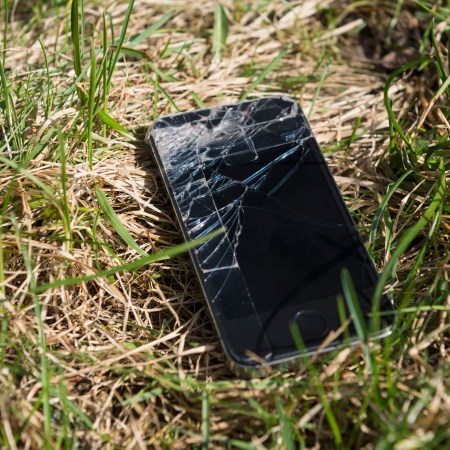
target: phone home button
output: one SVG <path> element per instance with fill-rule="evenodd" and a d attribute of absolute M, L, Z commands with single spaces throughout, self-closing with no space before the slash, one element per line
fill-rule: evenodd
<path fill-rule="evenodd" d="M 306 342 L 316 341 L 326 336 L 328 329 L 328 324 L 326 319 L 323 314 L 317 311 L 311 310 L 304 310 L 306 311 L 301 311 L 296 314 L 293 320 L 296 325 L 297 325 L 302 337 L 303 341 Z"/>

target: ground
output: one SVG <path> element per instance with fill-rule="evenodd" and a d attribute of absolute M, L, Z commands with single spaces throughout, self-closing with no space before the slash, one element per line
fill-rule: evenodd
<path fill-rule="evenodd" d="M 303 1 L 204 1 L 199 4 L 175 0 L 122 2 L 2 1 L 2 50 L 0 54 L 0 208 L 0 447 L 5 448 L 234 448 L 249 449 L 342 448 L 389 449 L 450 448 L 449 271 L 450 246 L 449 173 L 449 6 L 447 2 L 307 0 Z M 397 328 L 384 344 L 370 343 L 369 354 L 359 347 L 305 360 L 297 369 L 287 372 L 273 371 L 260 378 L 240 379 L 228 369 L 187 252 L 179 253 L 182 237 L 144 136 L 147 129 L 158 115 L 273 94 L 286 94 L 300 101 L 347 203 L 398 310 Z M 162 259 L 168 249 L 174 257 Z"/>

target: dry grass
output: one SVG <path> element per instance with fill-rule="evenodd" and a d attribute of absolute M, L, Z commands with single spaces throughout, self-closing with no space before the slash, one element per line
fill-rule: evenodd
<path fill-rule="evenodd" d="M 209 106 L 237 101 L 258 74 L 288 45 L 288 53 L 251 95 L 286 93 L 299 99 L 325 152 L 339 185 L 367 240 L 375 214 L 390 185 L 405 171 L 399 157 L 408 150 L 394 132 L 390 139 L 388 115 L 382 98 L 387 66 L 398 67 L 393 42 L 398 30 L 406 40 L 401 47 L 430 52 L 431 45 L 424 37 L 431 16 L 405 0 L 401 16 L 395 16 L 397 4 L 322 0 L 257 2 L 223 1 L 229 22 L 227 46 L 221 61 L 210 53 L 215 2 L 207 0 L 196 6 L 175 0 L 136 2 L 127 35 L 138 34 L 172 8 L 176 12 L 170 22 L 138 47 L 146 56 L 120 58 L 108 100 L 108 112 L 134 135 L 131 139 L 109 130 L 105 133 L 100 121 L 95 121 L 93 169 L 88 169 L 85 123 L 76 95 L 63 99 L 74 80 L 70 33 L 70 8 L 42 2 L 15 2 L 7 33 L 6 72 L 18 118 L 13 131 L 1 110 L 2 157 L 23 160 L 43 142 L 43 146 L 22 171 L 3 163 L 0 179 L 2 264 L 1 297 L 0 445 L 6 448 L 210 448 L 335 448 L 341 434 L 346 447 L 413 449 L 420 448 L 448 448 L 450 403 L 447 381 L 449 369 L 449 248 L 450 212 L 445 204 L 435 226 L 418 235 L 401 259 L 393 285 L 398 307 L 413 308 L 399 317 L 399 330 L 384 351 L 373 345 L 380 373 L 368 376 L 361 350 L 345 349 L 291 372 L 248 381 L 239 380 L 228 370 L 188 257 L 184 255 L 134 271 L 37 293 L 37 286 L 56 280 L 90 274 L 135 260 L 139 255 L 126 246 L 99 208 L 94 190 L 101 188 L 128 231 L 145 252 L 157 252 L 182 241 L 166 193 L 142 137 L 155 116 L 174 110 L 155 79 L 182 111 L 197 107 L 192 92 Z M 396 77 L 389 91 L 396 117 L 404 119 L 403 129 L 417 132 L 431 144 L 449 135 L 447 94 L 437 97 L 422 121 L 421 117 L 438 89 L 438 78 L 431 64 L 426 70 Z M 387 263 L 401 236 L 427 209 L 438 177 L 438 166 L 425 163 L 420 155 L 413 173 L 392 196 L 372 248 L 379 269 Z M 94 46 L 101 46 L 103 10 L 110 15 L 117 39 L 128 3 L 122 1 L 85 3 L 86 36 L 94 36 Z M 442 56 L 448 59 L 443 26 L 435 29 Z M 419 312 L 416 307 L 439 305 L 432 312 Z M 60 155 L 61 145 L 67 157 L 66 176 Z M 50 73 L 45 70 L 44 55 L 38 38 L 46 50 Z M 392 33 L 381 33 L 398 17 Z M 53 100 L 47 118 L 45 110 L 48 97 Z M 156 77 L 153 66 L 166 75 Z M 45 183 L 54 199 L 42 190 Z M 448 171 L 448 154 L 442 157 Z M 88 81 L 79 85 L 88 92 Z"/>

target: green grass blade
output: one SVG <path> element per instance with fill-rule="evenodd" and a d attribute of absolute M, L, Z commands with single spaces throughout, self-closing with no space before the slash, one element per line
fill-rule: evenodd
<path fill-rule="evenodd" d="M 102 19 L 102 27 L 103 25 L 102 34 L 102 63 L 101 67 L 102 87 L 102 102 L 103 110 L 106 114 L 107 108 L 107 96 L 108 94 L 107 77 L 108 49 L 107 33 L 106 18 L 105 12 L 103 12 Z M 103 137 L 106 138 L 107 134 L 107 128 L 105 123 L 103 126 Z"/>
<path fill-rule="evenodd" d="M 430 31 L 432 45 L 433 45 L 436 68 L 441 79 L 443 83 L 444 82 L 446 81 L 447 75 L 446 75 L 443 62 L 440 56 L 438 45 L 436 41 L 435 33 L 434 20 L 432 22 L 431 33 Z M 449 94 L 448 90 L 447 93 Z"/>
<path fill-rule="evenodd" d="M 342 295 L 338 295 L 336 301 L 337 299 L 337 308 L 339 319 L 340 324 L 343 328 L 343 334 L 346 342 L 350 342 L 351 338 L 348 328 L 348 321 L 347 312 L 345 308 L 345 306 L 344 299 Z"/>
<path fill-rule="evenodd" d="M 361 341 L 368 368 L 370 373 L 373 373 L 374 366 L 374 362 L 368 343 L 369 336 L 363 314 L 362 313 L 357 294 L 355 290 L 354 285 L 349 272 L 345 267 L 341 273 L 341 281 L 344 297 L 352 318 L 358 337 Z"/>
<path fill-rule="evenodd" d="M 12 129 L 12 125 L 10 105 L 9 90 L 8 84 L 7 82 L 3 63 L 0 62 L 0 76 L 1 88 L 1 92 L 3 95 L 4 108 L 6 119 L 7 126 L 11 129 Z"/>
<path fill-rule="evenodd" d="M 149 55 L 144 51 L 142 50 L 133 49 L 133 48 L 126 46 L 122 46 L 121 51 L 121 55 L 128 55 L 138 59 L 150 59 Z M 111 46 L 111 49 L 115 50 L 118 48 L 115 46 Z"/>
<path fill-rule="evenodd" d="M 4 24 L 3 31 L 3 39 L 2 60 L 2 65 L 5 66 L 6 64 L 6 55 L 7 41 L 8 31 L 9 11 L 8 0 L 3 0 L 3 10 L 4 8 L 3 15 Z"/>
<path fill-rule="evenodd" d="M 72 4 L 70 20 L 70 29 L 72 37 L 73 57 L 73 66 L 77 79 L 80 80 L 83 76 L 83 71 L 81 62 L 82 58 L 80 43 L 80 29 L 78 9 L 78 0 L 73 0 Z M 86 101 L 86 95 L 78 86 L 76 88 L 81 105 L 83 105 Z"/>
<path fill-rule="evenodd" d="M 175 15 L 175 11 L 173 10 L 167 13 L 141 33 L 132 37 L 127 43 L 126 46 L 130 48 L 133 48 L 155 33 L 164 25 Z"/>
<path fill-rule="evenodd" d="M 332 431 L 335 442 L 339 448 L 343 448 L 343 438 L 335 415 L 326 394 L 325 389 L 316 366 L 312 361 L 310 357 L 307 353 L 307 349 L 300 332 L 298 325 L 292 322 L 289 326 L 293 339 L 299 353 L 304 355 L 302 359 L 302 364 L 308 369 L 308 376 L 311 381 L 311 384 L 315 386 L 329 424 Z"/>
<path fill-rule="evenodd" d="M 212 46 L 213 54 L 217 56 L 221 59 L 226 45 L 226 40 L 228 33 L 228 22 L 226 14 L 224 9 L 220 2 L 218 2 L 215 7 L 214 16 L 214 20 L 213 41 Z"/>
<path fill-rule="evenodd" d="M 89 169 L 92 170 L 93 168 L 93 150 L 92 133 L 94 117 L 95 96 L 96 90 L 96 57 L 93 44 L 93 41 L 91 41 L 91 53 L 90 76 L 90 80 L 88 98 L 88 121 L 87 125 L 88 141 L 88 159 Z"/>
<path fill-rule="evenodd" d="M 283 49 L 267 66 L 255 80 L 251 84 L 249 88 L 243 94 L 240 99 L 241 101 L 245 100 L 248 96 L 267 76 L 274 68 L 278 63 L 286 54 L 290 50 L 290 46 Z"/>
<path fill-rule="evenodd" d="M 428 56 L 424 56 L 407 64 L 392 72 L 388 77 L 385 84 L 384 89 L 384 102 L 389 118 L 390 122 L 401 138 L 412 152 L 413 150 L 412 146 L 409 140 L 404 133 L 395 116 L 393 112 L 391 102 L 389 96 L 389 90 L 394 79 L 405 71 L 417 66 L 424 62 L 429 60 Z"/>
<path fill-rule="evenodd" d="M 206 106 L 204 102 L 201 99 L 195 92 L 191 92 L 190 94 L 191 96 L 198 106 L 198 107 L 203 109 L 207 107 Z"/>
<path fill-rule="evenodd" d="M 440 87 L 435 96 L 436 99 L 440 97 L 447 89 L 450 85 L 450 76 L 448 76 L 445 81 Z"/>
<path fill-rule="evenodd" d="M 287 450 L 295 450 L 296 448 L 290 423 L 286 413 L 279 397 L 276 401 L 276 405 L 279 417 L 279 419 L 284 447 Z"/>
<path fill-rule="evenodd" d="M 208 450 L 209 446 L 208 444 L 209 440 L 210 428 L 210 402 L 208 393 L 205 389 L 202 393 L 202 420 L 201 424 L 202 436 L 202 450 Z"/>
<path fill-rule="evenodd" d="M 142 59 L 146 61 L 146 65 L 154 72 L 163 80 L 169 82 L 175 82 L 179 80 L 169 73 L 165 72 L 158 68 L 158 66 L 152 63 L 149 54 L 142 50 L 138 50 L 123 46 L 122 45 L 121 52 L 122 55 L 128 55 L 132 57 L 138 59 Z M 114 49 L 117 47 L 113 46 L 110 48 Z"/>
<path fill-rule="evenodd" d="M 331 59 L 328 59 L 326 63 L 320 79 L 318 84 L 315 90 L 311 104 L 310 108 L 307 114 L 307 118 L 309 119 L 311 115 L 320 92 L 325 81 L 327 76 L 329 67 L 331 63 Z"/>
<path fill-rule="evenodd" d="M 124 127 L 120 124 L 106 112 L 104 110 L 100 110 L 97 112 L 97 116 L 101 119 L 104 124 L 113 129 L 120 132 L 125 134 L 130 135 L 129 131 Z"/>
<path fill-rule="evenodd" d="M 358 299 L 351 276 L 347 268 L 343 268 L 341 274 L 341 282 L 343 290 L 344 298 L 351 314 L 356 331 L 359 338 L 362 342 L 366 342 L 368 339 L 368 335 L 366 326 L 362 312 L 359 303 Z"/>
<path fill-rule="evenodd" d="M 5 262 L 3 242 L 3 215 L 0 219 L 0 315 L 1 319 L 0 332 L 0 369 L 4 367 L 5 362 L 8 325 L 8 319 L 9 317 L 7 309 L 4 303 L 6 299 L 5 274 Z"/>
<path fill-rule="evenodd" d="M 29 144 L 31 144 L 32 149 L 21 162 L 21 166 L 24 168 L 28 166 L 36 157 L 38 157 L 54 136 L 56 133 L 56 128 L 51 128 L 36 142 L 30 141 Z"/>
<path fill-rule="evenodd" d="M 158 253 L 152 254 L 127 264 L 123 264 L 108 270 L 101 271 L 95 274 L 78 277 L 59 280 L 39 286 L 35 289 L 39 293 L 44 292 L 49 289 L 72 285 L 90 281 L 104 277 L 108 277 L 126 271 L 135 271 L 149 264 L 176 256 L 189 250 L 223 233 L 226 229 L 220 228 L 215 231 L 194 240 L 180 244 Z"/>
<path fill-rule="evenodd" d="M 412 173 L 412 170 L 408 170 L 393 184 L 391 185 L 383 199 L 375 215 L 373 223 L 371 229 L 369 237 L 369 251 L 372 257 L 373 257 L 374 248 L 376 236 L 376 232 L 378 228 L 381 218 L 387 206 L 389 201 L 398 188 L 404 180 L 406 178 Z"/>
<path fill-rule="evenodd" d="M 118 60 L 121 54 L 131 14 L 134 4 L 134 0 L 130 0 L 125 16 L 124 22 L 118 42 L 115 47 L 115 53 L 111 56 L 108 68 L 106 68 L 106 61 L 104 62 L 105 66 L 102 68 L 103 76 L 103 92 L 102 96 L 103 102 L 103 109 L 98 110 L 96 114 L 105 125 L 113 129 L 122 133 L 129 134 L 127 130 L 114 119 L 106 112 L 106 101 L 110 83 Z M 106 49 L 106 31 L 105 20 L 104 18 L 103 29 L 103 55 L 105 59 L 107 52 Z"/>
<path fill-rule="evenodd" d="M 81 55 L 85 55 L 85 32 L 86 28 L 85 9 L 84 0 L 79 0 L 80 10 L 80 15 L 81 19 L 80 26 L 80 45 Z"/>
<path fill-rule="evenodd" d="M 111 81 L 112 76 L 118 60 L 120 56 L 121 51 L 125 38 L 131 14 L 134 4 L 134 0 L 130 0 L 128 6 L 125 16 L 124 23 L 122 27 L 121 33 L 117 45 L 117 49 L 111 60 L 108 76 L 107 83 L 108 87 Z"/>
<path fill-rule="evenodd" d="M 153 62 L 148 61 L 148 54 L 147 56 L 147 60 L 146 64 L 150 67 L 152 71 L 156 73 L 161 79 L 161 80 L 169 82 L 175 82 L 179 80 L 171 74 L 163 71 L 157 67 L 158 66 L 152 63 Z"/>
<path fill-rule="evenodd" d="M 72 0 L 71 11 L 71 29 L 72 43 L 74 55 L 74 70 L 77 77 L 80 77 L 82 70 L 82 59 L 80 45 L 79 15 L 79 5 L 78 0 Z M 85 101 L 85 94 L 81 89 L 77 88 L 78 95 L 82 105 Z"/>
<path fill-rule="evenodd" d="M 59 388 L 51 387 L 50 391 L 54 396 L 59 398 L 65 410 L 71 413 L 81 421 L 89 429 L 93 429 L 93 423 L 89 418 L 76 404 L 76 403 L 71 400 L 65 391 L 67 391 L 63 383 L 60 383 Z"/>
<path fill-rule="evenodd" d="M 103 192 L 97 189 L 96 195 L 99 205 L 101 209 L 108 219 L 112 227 L 127 245 L 135 250 L 139 255 L 144 256 L 144 257 L 149 255 L 140 248 L 136 242 L 128 232 L 122 223 L 121 219 L 117 216 L 110 204 L 107 198 Z"/>
<path fill-rule="evenodd" d="M 430 7 L 418 0 L 415 0 L 416 4 L 418 5 L 433 16 L 438 19 L 447 23 L 447 25 L 450 25 L 450 19 L 435 11 L 435 10 L 430 8 Z"/>
<path fill-rule="evenodd" d="M 357 132 L 360 126 L 361 122 L 361 116 L 358 116 L 357 118 L 350 137 L 349 137 L 347 146 L 344 154 L 345 154 L 346 157 L 347 155 L 350 150 L 350 148 L 353 143 L 357 138 Z"/>
<path fill-rule="evenodd" d="M 69 200 L 67 196 L 67 159 L 65 149 L 65 142 L 63 133 L 59 127 L 57 132 L 59 147 L 59 157 L 61 169 L 61 192 L 62 198 L 61 207 L 64 217 L 64 222 L 65 236 L 66 240 L 72 248 L 72 231 L 70 225 L 70 213 Z"/>
<path fill-rule="evenodd" d="M 49 69 L 49 67 L 46 50 L 41 40 L 39 38 L 39 43 L 41 47 L 43 53 L 46 71 L 47 79 L 47 96 L 45 110 L 45 115 L 46 119 L 48 119 L 50 115 L 51 105 L 52 107 L 51 98 L 51 94 L 50 90 L 51 84 Z"/>
<path fill-rule="evenodd" d="M 163 95 L 169 102 L 174 108 L 177 112 L 180 112 L 180 110 L 171 96 L 158 82 L 157 80 L 154 80 L 155 92 L 161 92 Z"/>

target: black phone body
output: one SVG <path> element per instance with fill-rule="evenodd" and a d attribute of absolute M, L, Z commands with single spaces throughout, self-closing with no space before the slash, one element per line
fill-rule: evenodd
<path fill-rule="evenodd" d="M 338 329 L 342 322 L 337 299 L 342 294 L 341 271 L 346 267 L 352 278 L 360 308 L 367 323 L 373 307 L 372 298 L 378 276 L 362 240 L 341 196 L 307 121 L 298 103 L 288 97 L 269 97 L 236 104 L 161 117 L 154 124 L 149 136 L 153 151 L 172 201 L 186 240 L 193 240 L 221 227 L 226 229 L 224 234 L 213 238 L 191 251 L 192 259 L 226 354 L 236 369 L 249 369 L 266 365 L 289 364 L 301 354 L 292 332 L 292 324 L 297 325 L 305 347 L 303 351 L 311 353 L 317 350 L 330 331 Z M 394 316 L 386 314 L 375 337 L 383 337 L 391 331 Z M 392 303 L 386 295 L 378 302 L 380 311 L 392 311 Z M 342 335 L 322 349 L 328 350 L 342 344 Z M 351 341 L 357 342 L 356 332 L 350 327 Z"/>

